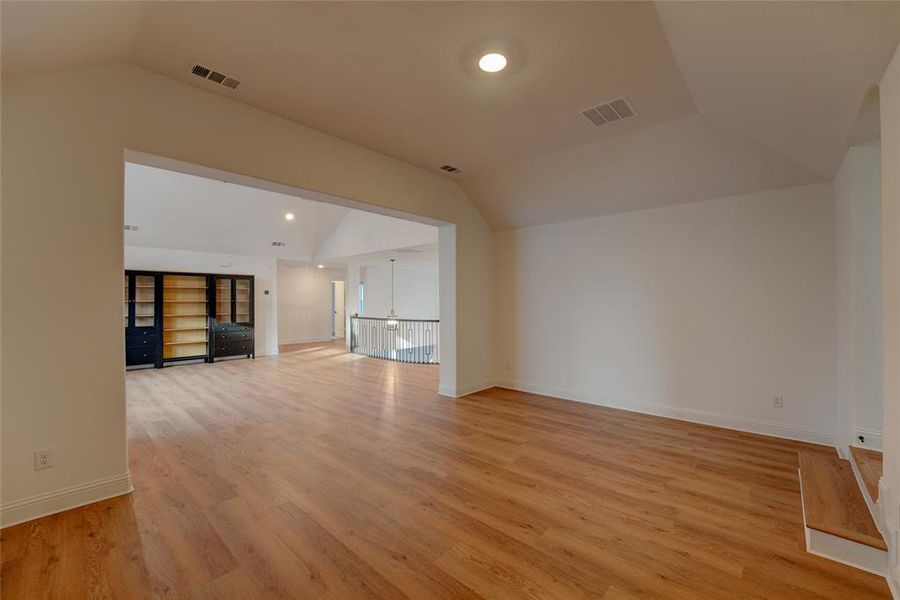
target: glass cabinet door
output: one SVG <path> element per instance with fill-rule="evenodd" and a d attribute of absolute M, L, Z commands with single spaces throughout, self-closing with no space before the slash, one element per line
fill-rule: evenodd
<path fill-rule="evenodd" d="M 229 277 L 221 277 L 217 276 L 215 279 L 215 313 L 216 323 L 220 324 L 233 322 L 232 315 L 232 279 Z"/>
<path fill-rule="evenodd" d="M 126 274 L 124 278 L 124 291 L 123 295 L 124 303 L 124 327 L 127 329 L 129 326 L 129 309 L 131 302 L 131 297 L 129 291 L 129 281 L 131 277 Z"/>
<path fill-rule="evenodd" d="M 153 327 L 155 324 L 155 304 L 156 300 L 155 295 L 155 277 L 152 275 L 134 275 L 134 295 L 133 299 L 134 309 L 134 327 Z"/>
<path fill-rule="evenodd" d="M 251 309 L 252 305 L 250 280 L 243 278 L 235 278 L 235 322 L 249 325 L 252 321 L 251 316 Z"/>

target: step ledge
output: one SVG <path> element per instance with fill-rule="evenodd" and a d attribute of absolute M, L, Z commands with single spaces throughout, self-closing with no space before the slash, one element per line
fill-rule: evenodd
<path fill-rule="evenodd" d="M 860 543 L 814 529 L 806 526 L 806 520 L 805 507 L 802 496 L 803 492 L 802 477 L 798 468 L 798 475 L 800 479 L 801 497 L 801 505 L 803 513 L 806 548 L 807 552 L 855 568 L 886 578 L 888 563 L 888 552 Z"/>
<path fill-rule="evenodd" d="M 853 453 L 848 451 L 849 459 L 856 480 L 876 527 L 884 538 L 885 533 L 883 526 L 880 520 L 880 512 L 878 509 L 877 501 L 871 497 Z"/>

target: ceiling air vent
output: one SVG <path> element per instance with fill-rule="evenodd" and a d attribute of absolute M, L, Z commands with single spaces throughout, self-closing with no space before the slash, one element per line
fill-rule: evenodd
<path fill-rule="evenodd" d="M 126 224 L 125 226 L 124 224 L 124 230 L 127 231 L 137 231 L 139 230 L 139 226 L 135 225 L 130 225 Z"/>
<path fill-rule="evenodd" d="M 443 165 L 439 167 L 441 168 L 440 169 L 446 172 L 455 174 L 461 172 L 461 169 L 458 168 L 451 165 Z"/>
<path fill-rule="evenodd" d="M 591 121 L 594 126 L 599 127 L 612 122 L 635 116 L 636 112 L 627 100 L 623 97 L 589 108 L 582 110 L 581 114 Z"/>
<path fill-rule="evenodd" d="M 214 83 L 222 85 L 231 89 L 235 89 L 242 83 L 236 79 L 199 64 L 195 64 L 190 68 L 190 73 L 197 76 L 208 80 Z"/>
<path fill-rule="evenodd" d="M 191 73 L 200 77 L 205 78 L 210 74 L 211 70 L 199 64 L 194 64 L 191 69 Z"/>
<path fill-rule="evenodd" d="M 286 246 L 287 242 L 281 241 L 272 241 L 271 245 L 274 246 L 278 247 L 282 247 Z"/>

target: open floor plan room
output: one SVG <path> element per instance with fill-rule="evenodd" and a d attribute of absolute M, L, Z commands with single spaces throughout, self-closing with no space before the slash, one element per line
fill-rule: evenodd
<path fill-rule="evenodd" d="M 423 1 L 310 2 L 299 0 L 0 1 L 0 600 L 168 600 L 297 599 L 900 600 L 900 0 Z"/>

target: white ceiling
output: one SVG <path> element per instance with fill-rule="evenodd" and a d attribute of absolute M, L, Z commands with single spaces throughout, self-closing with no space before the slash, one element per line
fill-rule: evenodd
<path fill-rule="evenodd" d="M 125 231 L 125 245 L 141 246 L 311 261 L 317 251 L 347 216 L 355 213 L 368 214 L 342 207 L 259 189 L 126 162 L 125 169 L 125 224 L 139 226 L 138 231 Z M 420 224 L 378 215 L 379 219 L 395 222 L 397 227 L 419 228 Z M 294 221 L 285 221 L 285 213 L 294 213 Z M 284 247 L 273 246 L 272 241 L 288 242 Z"/>
<path fill-rule="evenodd" d="M 421 272 L 437 272 L 439 260 L 439 249 L 438 242 L 409 247 L 362 254 L 343 258 L 341 262 L 350 263 L 358 263 L 363 266 L 382 268 L 389 268 L 390 260 L 394 258 L 397 269 Z"/>
<path fill-rule="evenodd" d="M 878 83 L 900 39 L 900 2 L 722 2 L 700 3 L 665 2 L 657 5 L 676 59 L 700 112 L 724 127 L 737 131 L 831 180 L 845 154 L 848 133 L 870 87 Z"/>
<path fill-rule="evenodd" d="M 537 224 L 831 179 L 847 146 L 864 97 L 880 77 L 900 38 L 900 2 L 598 2 L 592 3 L 418 2 L 318 3 L 314 2 L 2 3 L 2 65 L 4 77 L 75 66 L 127 62 L 286 117 L 432 170 L 447 162 L 464 169 L 457 179 L 496 229 Z M 638 118 L 595 129 L 577 111 L 623 94 L 639 110 Z M 479 76 L 472 66 L 479 50 L 502 45 L 511 58 L 509 70 L 500 77 Z M 235 91 L 187 74 L 196 61 L 242 80 Z"/>

